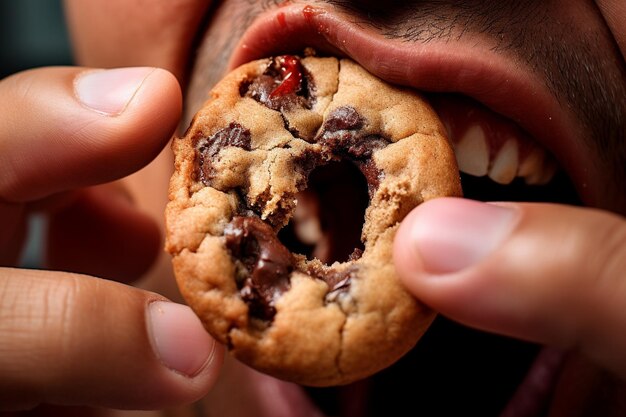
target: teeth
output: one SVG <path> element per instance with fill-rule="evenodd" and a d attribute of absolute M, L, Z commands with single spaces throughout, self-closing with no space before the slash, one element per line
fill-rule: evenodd
<path fill-rule="evenodd" d="M 553 178 L 557 169 L 557 163 L 546 149 L 539 147 L 528 134 L 516 123 L 467 98 L 453 95 L 433 95 L 435 109 L 440 117 L 455 151 L 459 169 L 463 172 L 478 177 L 489 176 L 491 180 L 504 185 L 509 184 L 519 177 L 529 184 L 545 184 Z"/>
<path fill-rule="evenodd" d="M 513 135 L 508 137 L 496 155 L 490 160 L 491 153 L 484 129 L 480 125 L 474 124 L 461 135 L 461 139 L 451 138 L 454 148 L 459 168 L 463 172 L 475 176 L 483 176 L 487 175 L 496 182 L 504 185 L 509 184 L 517 177 L 521 177 L 529 185 L 543 185 L 548 183 L 554 176 L 557 170 L 557 164 L 544 150 L 536 146 L 530 151 L 524 159 L 520 161 L 520 148 L 528 145 L 527 140 Z M 501 139 L 497 137 L 491 139 L 492 143 Z"/>
<path fill-rule="evenodd" d="M 310 218 L 300 220 L 296 220 L 294 224 L 294 230 L 296 235 L 299 240 L 305 244 L 312 245 L 316 244 L 322 237 L 322 233 L 318 219 Z"/>
<path fill-rule="evenodd" d="M 543 185 L 548 183 L 554 176 L 557 170 L 557 163 L 543 150 L 535 147 L 521 164 L 518 172 L 518 176 L 523 177 L 526 183 L 530 185 Z"/>
<path fill-rule="evenodd" d="M 546 158 L 544 166 L 544 174 L 540 180 L 539 184 L 546 184 L 550 182 L 554 177 L 558 169 L 558 166 L 555 160 L 551 158 Z"/>
<path fill-rule="evenodd" d="M 323 235 L 318 214 L 318 202 L 315 195 L 307 191 L 304 191 L 298 194 L 296 208 L 295 208 L 293 221 L 294 227 L 294 231 L 298 239 L 305 244 L 314 245 L 320 241 Z"/>
<path fill-rule="evenodd" d="M 478 176 L 483 176 L 488 173 L 489 161 L 489 150 L 483 129 L 478 125 L 473 125 L 468 129 L 460 140 L 455 143 L 455 151 L 457 158 L 458 165 L 460 170 L 471 175 Z"/>
<path fill-rule="evenodd" d="M 508 184 L 512 182 L 516 176 L 518 168 L 518 146 L 516 140 L 510 139 L 506 141 L 493 161 L 490 169 L 489 170 L 489 177 L 499 184 Z"/>
<path fill-rule="evenodd" d="M 529 174 L 524 177 L 527 184 L 532 185 L 544 185 L 548 183 L 554 176 L 557 170 L 557 165 L 555 161 L 551 158 L 543 151 L 539 151 L 544 155 L 541 158 L 539 163 L 535 162 L 534 164 L 538 164 L 537 168 L 529 172 Z"/>
<path fill-rule="evenodd" d="M 526 181 L 529 185 L 529 178 L 534 177 L 536 173 L 540 171 L 542 166 L 543 166 L 543 162 L 546 157 L 545 151 L 535 147 L 521 163 L 518 172 L 518 176 L 525 178 Z"/>

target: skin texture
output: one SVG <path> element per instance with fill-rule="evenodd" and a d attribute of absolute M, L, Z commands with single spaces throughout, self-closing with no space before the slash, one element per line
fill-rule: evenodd
<path fill-rule="evenodd" d="M 621 0 L 566 0 L 509 2 L 451 1 L 386 2 L 382 11 L 379 2 L 338 1 L 291 1 L 286 7 L 316 6 L 394 47 L 400 44 L 422 55 L 436 47 L 443 51 L 457 49 L 488 57 L 490 64 L 516 65 L 518 78 L 538 87 L 542 102 L 551 102 L 571 134 L 546 144 L 575 178 L 580 192 L 594 209 L 518 203 L 509 208 L 515 213 L 495 235 L 479 233 L 482 251 L 463 264 L 450 266 L 442 254 L 422 249 L 433 234 L 412 216 L 402 226 L 397 243 L 396 266 L 408 289 L 441 313 L 469 326 L 571 350 L 551 400 L 549 415 L 622 415 L 626 373 L 623 302 L 626 290 L 622 281 L 626 251 L 626 172 L 626 69 L 626 8 Z M 179 85 L 189 89 L 181 125 L 183 129 L 211 86 L 225 74 L 237 42 L 257 16 L 285 2 L 229 0 L 214 4 L 206 0 L 175 0 L 154 6 L 153 2 L 116 0 L 66 0 L 67 14 L 79 64 L 92 67 L 147 66 L 165 68 L 148 74 L 124 111 L 113 117 L 91 110 L 77 99 L 74 83 L 82 69 L 40 69 L 0 81 L 0 161 L 5 170 L 0 181 L 0 257 L 3 265 L 16 265 L 29 213 L 38 209 L 50 214 L 50 266 L 125 281 L 142 275 L 140 286 L 177 300 L 167 258 L 157 253 L 171 159 L 167 150 L 142 170 L 163 148 L 182 115 Z M 0 273 L 0 382 L 0 404 L 9 411 L 30 408 L 42 403 L 109 406 L 121 408 L 164 408 L 193 401 L 208 393 L 217 375 L 221 354 L 198 342 L 207 360 L 191 377 L 180 377 L 155 356 L 145 321 L 146 305 L 160 296 L 118 284 L 65 273 L 29 273 L 3 268 Z M 290 388 L 268 406 L 258 388 L 278 383 L 227 362 L 221 380 L 204 403 L 207 409 L 240 416 L 251 415 L 246 403 L 260 414 L 271 407 L 289 416 L 287 404 L 305 400 Z M 489 207 L 445 200 L 417 208 L 420 217 L 455 216 L 455 208 L 472 211 L 478 219 Z M 512 90 L 507 104 L 483 91 L 470 91 L 521 122 L 533 106 L 516 106 L 517 94 Z M 76 218 L 86 224 L 101 222 L 112 225 L 99 231 L 106 239 L 88 239 L 82 227 L 67 233 Z M 452 87 L 433 76 L 418 79 L 410 86 L 436 92 Z M 395 69 L 369 62 L 370 69 L 391 80 L 402 82 Z M 42 301 L 33 305 L 14 294 L 42 293 Z M 122 251 L 108 250 L 129 239 L 144 243 Z M 232 385 L 250 402 L 228 400 Z M 483 301 L 480 309 L 466 307 L 470 293 Z M 455 239 L 439 242 L 440 251 L 468 249 L 449 244 Z M 454 80 L 454 90 L 470 94 L 460 78 Z M 88 394 L 106 386 L 117 387 L 97 397 Z M 557 257 L 549 248 L 562 248 Z M 22 356 L 25 345 L 33 350 Z"/>

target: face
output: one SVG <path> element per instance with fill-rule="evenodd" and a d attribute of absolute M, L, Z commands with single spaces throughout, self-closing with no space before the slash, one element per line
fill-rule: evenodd
<path fill-rule="evenodd" d="M 469 0 L 407 1 L 326 1 L 180 0 L 164 2 L 155 8 L 154 2 L 115 0 L 67 0 L 68 16 L 79 62 L 91 66 L 156 65 L 173 70 L 187 90 L 185 126 L 207 96 L 208 91 L 228 70 L 251 59 L 314 48 L 319 55 L 331 54 L 350 57 L 374 74 L 392 83 L 415 88 L 427 95 L 448 129 L 463 175 L 465 196 L 485 200 L 555 201 L 590 205 L 626 214 L 626 23 L 626 7 L 621 0 L 525 0 L 513 2 Z M 301 389 L 272 380 L 231 362 L 226 368 L 227 375 L 205 403 L 209 409 L 230 410 L 229 415 L 246 415 L 246 403 L 255 411 L 248 415 L 273 415 L 277 407 L 289 411 L 288 415 L 312 414 L 310 396 L 329 413 L 357 415 L 389 414 L 391 410 L 436 410 L 439 415 L 453 415 L 468 410 L 477 415 L 496 415 L 514 395 L 539 350 L 535 346 L 473 331 L 440 319 L 414 351 L 396 366 L 367 381 L 337 390 L 309 390 L 305 397 Z M 606 409 L 623 406 L 624 390 L 613 379 L 582 359 L 572 356 L 561 362 L 557 354 L 542 353 L 544 370 L 558 368 L 547 363 L 560 364 L 560 374 L 545 371 L 541 380 L 516 395 L 533 399 L 525 402 L 526 407 L 551 407 L 551 415 L 598 415 L 598 401 Z M 229 382 L 246 401 L 234 400 Z M 518 402 L 513 416 L 525 416 Z M 275 394 L 267 400 L 269 386 Z"/>

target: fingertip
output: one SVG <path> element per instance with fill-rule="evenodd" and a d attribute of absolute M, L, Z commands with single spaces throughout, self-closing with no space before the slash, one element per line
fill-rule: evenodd
<path fill-rule="evenodd" d="M 3 354 L 0 359 L 0 403 L 7 409 L 20 409 L 44 404 L 86 405 L 125 409 L 160 409 L 190 403 L 207 394 L 217 379 L 223 359 L 223 348 L 208 335 L 193 312 L 186 306 L 173 303 L 158 295 L 113 282 L 67 273 L 40 271 L 0 270 L 0 283 L 5 290 L 5 295 L 13 300 L 10 306 L 0 306 L 0 313 L 5 319 L 0 329 L 0 338 L 3 342 Z"/>
<path fill-rule="evenodd" d="M 505 207 L 459 198 L 438 198 L 422 203 L 405 218 L 398 231 L 394 244 L 394 260 L 400 280 L 411 293 L 432 308 L 453 319 L 482 328 L 484 319 L 493 319 L 494 304 L 499 304 L 503 297 L 498 294 L 498 284 L 489 270 L 484 268 L 483 261 L 489 257 L 510 234 L 518 220 L 517 210 L 512 207 Z"/>
<path fill-rule="evenodd" d="M 148 106 L 154 105 L 162 109 L 163 113 L 180 115 L 182 111 L 182 94 L 177 79 L 167 70 L 155 67 L 124 67 L 109 69 L 76 69 L 73 81 L 75 99 L 86 108 L 105 116 L 115 117 L 129 114 L 133 117 L 133 112 L 141 111 Z"/>
<path fill-rule="evenodd" d="M 3 112 L 2 136 L 6 138 L 0 158 L 0 162 L 5 169 L 4 174 L 0 179 L 0 198 L 14 202 L 32 201 L 71 189 L 108 182 L 128 175 L 142 168 L 158 155 L 174 133 L 182 112 L 182 93 L 176 78 L 166 70 L 149 67 L 120 68 L 107 70 L 71 67 L 57 67 L 32 70 L 17 74 L 0 82 L 0 108 Z"/>
<path fill-rule="evenodd" d="M 147 127 L 152 123 L 168 127 L 169 133 L 173 132 L 179 122 L 182 111 L 182 91 L 178 81 L 172 73 L 162 68 L 150 68 L 150 71 L 128 105 L 124 112 L 127 112 L 129 117 L 136 117 L 139 113 L 143 116 L 139 119 L 146 120 L 144 123 Z"/>
<path fill-rule="evenodd" d="M 152 347 L 162 364 L 173 371 L 182 375 L 193 378 L 201 374 L 215 374 L 221 365 L 223 348 L 209 335 L 198 318 L 188 306 L 165 301 L 156 300 L 148 304 L 147 311 L 147 325 Z"/>
<path fill-rule="evenodd" d="M 408 244 L 419 255 L 425 270 L 432 274 L 445 274 L 457 272 L 475 265 L 495 251 L 510 234 L 519 218 L 518 212 L 513 205 L 502 206 L 458 198 L 439 198 L 424 203 L 414 210 L 408 223 L 409 229 L 406 233 Z"/>
<path fill-rule="evenodd" d="M 133 67 L 129 68 L 121 68 L 105 70 L 88 70 L 78 73 L 74 80 L 74 91 L 77 99 L 87 108 L 108 116 L 116 116 L 122 113 L 131 102 L 134 96 L 141 88 L 143 84 L 155 69 L 150 67 Z"/>
<path fill-rule="evenodd" d="M 398 231 L 394 249 L 394 258 L 400 279 L 415 296 L 440 313 L 456 321 L 474 328 L 566 349 L 578 349 L 601 364 L 626 376 L 626 362 L 622 360 L 626 338 L 616 337 L 625 322 L 622 312 L 624 288 L 619 279 L 623 274 L 626 249 L 626 225 L 623 218 L 597 210 L 542 203 L 487 203 L 445 198 L 423 203 L 409 215 Z"/>
<path fill-rule="evenodd" d="M 166 403 L 188 403 L 199 399 L 206 395 L 215 384 L 220 373 L 224 358 L 224 347 L 209 335 L 196 315 L 188 306 L 158 299 L 149 302 L 146 307 L 146 327 L 151 346 L 155 357 L 169 375 L 168 379 L 172 381 L 174 385 L 160 398 Z"/>
<path fill-rule="evenodd" d="M 101 131 L 89 135 L 100 157 L 102 166 L 108 164 L 111 168 L 105 172 L 107 176 L 105 180 L 113 180 L 130 174 L 146 165 L 156 157 L 170 139 L 177 127 L 182 113 L 182 91 L 176 78 L 169 71 L 159 68 L 146 68 L 141 67 L 122 69 L 137 74 L 136 78 L 141 81 L 119 114 L 101 114 L 97 124 L 103 127 Z M 145 78 L 140 78 L 145 71 Z M 121 69 L 103 71 L 120 71 Z"/>

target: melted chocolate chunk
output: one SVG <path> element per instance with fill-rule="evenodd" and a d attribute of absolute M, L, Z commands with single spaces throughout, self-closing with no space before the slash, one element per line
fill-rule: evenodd
<path fill-rule="evenodd" d="M 324 132 L 336 132 L 342 130 L 357 130 L 362 128 L 364 124 L 364 120 L 353 107 L 347 106 L 343 106 L 332 111 L 328 116 L 324 126 Z"/>
<path fill-rule="evenodd" d="M 292 255 L 289 251 L 278 239 L 273 229 L 267 224 L 257 217 L 235 217 L 226 228 L 224 234 L 227 247 L 233 257 L 241 262 L 247 275 L 239 280 L 240 294 L 250 307 L 251 316 L 270 321 L 275 315 L 275 302 L 290 286 L 289 277 L 294 268 L 294 260 Z"/>
<path fill-rule="evenodd" d="M 215 177 L 215 170 L 213 166 L 213 160 L 218 154 L 221 149 L 230 146 L 238 147 L 247 150 L 251 150 L 251 136 L 250 131 L 239 124 L 235 122 L 231 122 L 228 127 L 221 129 L 212 136 L 204 140 L 199 140 L 197 143 L 199 174 L 200 179 L 205 185 L 209 185 L 210 181 Z"/>
<path fill-rule="evenodd" d="M 327 151 L 341 156 L 360 160 L 371 158 L 374 152 L 387 146 L 390 142 L 381 136 L 377 135 L 368 135 L 364 134 L 360 131 L 365 124 L 365 121 L 354 108 L 347 106 L 343 106 L 334 110 L 328 115 L 327 119 L 322 128 L 322 132 L 316 140 L 326 147 Z"/>
<path fill-rule="evenodd" d="M 275 305 L 277 299 L 290 288 L 290 276 L 295 267 L 295 261 L 293 256 L 289 251 L 279 240 L 273 229 L 267 224 L 257 217 L 239 217 L 234 218 L 227 226 L 224 233 L 226 247 L 232 256 L 239 264 L 241 273 L 236 279 L 242 299 L 248 304 L 251 316 L 270 322 L 276 314 Z M 322 267 L 316 264 L 310 264 L 306 271 L 310 276 L 325 281 L 328 286 L 327 301 L 334 301 L 338 295 L 349 290 L 351 282 L 357 271 L 356 267 L 352 266 L 340 271 Z M 361 253 L 357 250 L 351 260 L 359 259 Z"/>
<path fill-rule="evenodd" d="M 240 95 L 250 97 L 272 109 L 280 111 L 289 110 L 295 107 L 302 107 L 310 110 L 314 102 L 312 78 L 304 69 L 298 57 L 291 55 L 282 55 L 274 58 L 264 73 L 252 80 L 244 82 L 240 87 Z"/>
<path fill-rule="evenodd" d="M 372 157 L 374 152 L 385 147 L 389 144 L 389 141 L 378 135 L 370 135 L 368 136 L 354 138 L 350 143 L 348 149 L 348 154 L 357 159 L 368 159 Z"/>
<path fill-rule="evenodd" d="M 314 264 L 305 271 L 310 275 L 326 282 L 328 286 L 328 291 L 326 295 L 326 302 L 334 302 L 340 294 L 348 292 L 353 278 L 355 277 L 358 270 L 356 266 L 352 266 L 340 271 L 329 269 L 324 269 Z"/>

